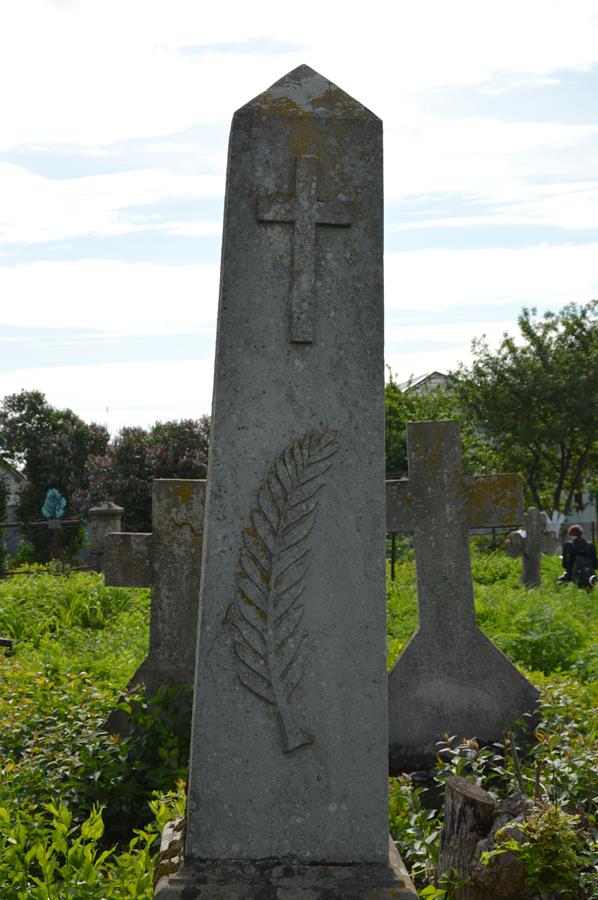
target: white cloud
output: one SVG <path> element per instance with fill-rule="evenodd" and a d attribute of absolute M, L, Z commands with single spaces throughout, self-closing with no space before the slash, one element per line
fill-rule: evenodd
<path fill-rule="evenodd" d="M 201 361 L 111 364 L 40 369 L 31 368 L 0 374 L 0 397 L 25 389 L 38 389 L 45 393 L 49 403 L 59 408 L 70 407 L 87 421 L 107 424 L 112 433 L 124 426 L 138 425 L 146 427 L 157 421 L 190 417 L 197 418 L 206 413 L 210 414 L 213 376 L 213 359 Z"/>
<path fill-rule="evenodd" d="M 390 322 L 385 331 L 385 361 L 400 383 L 431 371 L 450 371 L 460 363 L 471 364 L 471 341 L 484 335 L 490 347 L 497 347 L 505 331 L 516 336 L 517 328 L 515 319 L 484 320 L 482 315 L 478 321 L 460 322 L 446 322 L 450 315 L 450 310 L 436 321 L 432 320 L 424 324 L 412 325 L 409 320 L 401 322 L 400 315 L 389 316 Z"/>
<path fill-rule="evenodd" d="M 170 200 L 185 199 L 222 198 L 224 191 L 224 175 L 182 175 L 154 169 L 58 180 L 35 175 L 16 165 L 0 162 L 0 193 L 2 200 L 0 211 L 0 238 L 7 242 L 37 243 L 87 235 L 112 235 L 128 233 L 159 225 L 161 217 L 156 218 L 159 207 L 150 209 L 150 205 Z M 212 223 L 218 234 L 220 221 Z M 130 211 L 127 207 L 148 207 Z"/>
<path fill-rule="evenodd" d="M 385 258 L 385 284 L 386 310 L 394 315 L 403 310 L 446 310 L 452 307 L 471 307 L 472 311 L 489 304 L 515 304 L 557 309 L 568 302 L 584 303 L 598 296 L 598 243 L 576 246 L 544 246 L 509 249 L 496 248 L 473 250 L 428 250 L 387 254 Z M 482 311 L 479 319 L 485 319 Z"/>
<path fill-rule="evenodd" d="M 217 313 L 219 274 L 218 265 L 160 266 L 148 263 L 132 264 L 106 260 L 82 260 L 74 262 L 40 262 L 24 266 L 0 267 L 0 325 L 21 326 L 86 328 L 131 335 L 177 333 L 214 327 Z"/>
<path fill-rule="evenodd" d="M 529 191 L 533 196 L 533 190 L 525 179 L 543 177 L 548 181 L 565 180 L 580 181 L 579 152 L 598 136 L 598 125 L 568 125 L 557 123 L 510 123 L 486 118 L 464 117 L 435 118 L 414 113 L 410 120 L 392 122 L 385 130 L 385 199 L 387 204 L 413 194 L 454 193 L 479 193 L 482 201 L 487 197 L 509 198 L 511 191 L 517 196 Z M 584 168 L 584 178 L 598 178 L 598 159 L 593 158 Z"/>
<path fill-rule="evenodd" d="M 401 108 L 401 98 L 421 90 L 489 81 L 495 74 L 547 77 L 558 69 L 591 65 L 598 60 L 598 24 L 593 0 L 571 0 L 566 5 L 538 0 L 508 0 L 492 5 L 474 0 L 424 0 L 418 3 L 389 5 L 381 0 L 371 0 L 366 11 L 356 0 L 304 1 L 300 10 L 276 0 L 263 0 L 257 5 L 235 0 L 222 4 L 198 3 L 194 0 L 106 0 L 63 7 L 32 0 L 26 3 L 5 3 L 0 6 L 0 79 L 14 88 L 3 93 L 2 146 L 31 141 L 101 144 L 132 136 L 169 134 L 197 121 L 228 121 L 231 112 L 289 69 L 305 60 L 390 121 Z M 262 54 L 209 53 L 196 58 L 170 50 L 180 46 L 242 42 L 260 38 L 307 47 L 304 52 L 274 56 Z"/>
<path fill-rule="evenodd" d="M 598 180 L 597 182 L 538 185 L 523 183 L 511 183 L 500 192 L 495 185 L 492 191 L 481 191 L 468 197 L 473 209 L 487 210 L 482 214 L 471 213 L 459 216 L 430 217 L 425 219 L 396 223 L 390 222 L 385 226 L 388 233 L 401 232 L 439 227 L 446 228 L 455 228 L 491 225 L 522 225 L 535 227 L 546 226 L 574 229 L 598 229 Z"/>

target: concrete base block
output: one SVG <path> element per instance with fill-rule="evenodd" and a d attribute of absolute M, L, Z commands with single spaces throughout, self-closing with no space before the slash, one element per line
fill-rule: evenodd
<path fill-rule="evenodd" d="M 163 832 L 160 858 L 156 872 L 158 879 L 155 888 L 155 900 L 318 900 L 326 898 L 337 900 L 415 900 L 418 896 L 394 843 L 390 840 L 388 864 L 352 864 L 300 863 L 295 860 L 270 859 L 253 861 L 245 860 L 204 860 L 186 864 L 181 855 L 182 841 L 180 827 L 170 822 Z"/>

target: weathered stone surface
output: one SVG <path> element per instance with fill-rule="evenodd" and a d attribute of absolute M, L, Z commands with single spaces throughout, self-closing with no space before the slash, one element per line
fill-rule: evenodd
<path fill-rule="evenodd" d="M 90 555 L 91 565 L 103 572 L 106 536 L 110 533 L 121 531 L 121 522 L 124 509 L 111 501 L 104 501 L 89 509 L 88 514 L 90 525 L 90 534 L 91 540 Z"/>
<path fill-rule="evenodd" d="M 152 587 L 149 654 L 132 679 L 132 684 L 143 683 L 148 694 L 153 694 L 163 685 L 192 685 L 194 677 L 196 641 L 204 522 L 205 480 L 159 479 L 152 482 L 152 534 L 119 532 L 106 537 L 105 582 L 111 586 Z"/>
<path fill-rule="evenodd" d="M 522 556 L 522 572 L 521 581 L 523 585 L 529 588 L 541 586 L 541 553 L 551 555 L 561 550 L 561 543 L 557 535 L 547 527 L 548 519 L 546 513 L 535 507 L 529 507 L 525 515 L 524 528 L 510 533 L 505 544 L 505 549 L 508 555 L 515 557 Z"/>
<path fill-rule="evenodd" d="M 387 486 L 387 529 L 414 533 L 420 627 L 402 653 L 389 676 L 389 735 L 391 772 L 410 771 L 434 765 L 437 743 L 444 732 L 475 738 L 484 743 L 500 739 L 503 726 L 535 708 L 538 692 L 476 625 L 470 564 L 469 531 L 471 527 L 500 525 L 522 520 L 522 482 L 519 475 L 465 477 L 461 460 L 459 432 L 457 422 L 420 422 L 408 424 L 409 479 Z"/>
<path fill-rule="evenodd" d="M 388 868 L 385 635 L 383 341 L 382 264 L 383 237 L 381 121 L 309 67 L 301 66 L 235 114 L 230 140 L 206 521 L 207 525 L 184 866 L 180 877 L 161 886 L 157 896 L 350 897 L 332 876 L 328 888 L 310 883 L 318 867 L 333 864 L 336 873 L 365 865 L 386 875 L 380 885 L 369 883 L 367 896 L 387 896 Z M 209 893 L 198 883 L 204 860 L 206 866 L 240 866 L 242 885 Z M 271 866 L 282 866 L 287 885 L 273 889 Z"/>
<path fill-rule="evenodd" d="M 181 862 L 181 837 L 176 824 L 166 826 L 162 837 L 161 852 L 157 866 L 156 897 L 162 900 L 276 900 L 317 900 L 327 898 L 341 900 L 416 900 L 417 896 L 414 886 L 393 842 L 389 842 L 388 863 L 364 863 L 351 865 L 307 864 L 286 860 L 270 859 L 257 861 L 239 860 L 205 860 L 197 863 L 192 870 L 170 875 Z"/>
<path fill-rule="evenodd" d="M 106 534 L 105 543 L 104 574 L 106 585 L 117 587 L 151 587 L 152 571 L 152 537 L 150 533 L 116 532 Z"/>

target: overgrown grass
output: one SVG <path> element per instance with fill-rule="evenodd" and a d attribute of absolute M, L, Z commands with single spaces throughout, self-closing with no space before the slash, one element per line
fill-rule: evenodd
<path fill-rule="evenodd" d="M 473 553 L 472 570 L 477 621 L 480 628 L 515 662 L 526 669 L 547 674 L 558 671 L 570 672 L 583 681 L 598 678 L 598 591 L 579 590 L 574 584 L 558 584 L 557 579 L 562 572 L 558 557 L 542 558 L 542 587 L 530 591 L 520 586 L 521 562 L 504 556 L 499 550 L 492 553 Z M 388 583 L 388 602 L 389 668 L 395 662 L 402 648 L 417 627 L 417 599 L 415 587 L 415 564 L 413 559 L 406 559 L 396 565 L 396 581 Z"/>
<path fill-rule="evenodd" d="M 100 576 L 81 573 L 58 577 L 40 571 L 0 582 L 0 634 L 16 639 L 12 656 L 0 651 L 0 893 L 2 900 L 152 898 L 152 874 L 160 830 L 167 819 L 183 811 L 188 741 L 172 695 L 163 696 L 148 704 L 139 696 L 132 706 L 133 733 L 125 740 L 108 735 L 103 724 L 119 699 L 119 694 L 147 652 L 149 591 L 106 588 Z M 544 587 L 528 592 L 519 586 L 520 562 L 500 555 L 473 553 L 473 570 L 478 625 L 509 655 L 521 665 L 543 693 L 541 717 L 535 746 L 521 749 L 521 776 L 528 791 L 535 790 L 538 762 L 546 801 L 575 818 L 576 858 L 586 897 L 592 897 L 593 836 L 596 832 L 597 767 L 596 676 L 596 627 L 598 623 L 598 595 L 555 583 L 560 570 L 557 559 L 543 560 Z M 435 883 L 434 868 L 442 815 L 422 808 L 418 793 L 407 781 L 391 780 L 390 828 L 425 897 L 449 898 L 451 887 Z M 437 775 L 440 782 L 455 771 L 475 779 L 491 790 L 506 790 L 516 776 L 510 755 L 479 748 L 470 740 L 449 746 Z M 407 551 L 388 590 L 388 640 L 390 665 L 418 625 L 414 562 Z"/>

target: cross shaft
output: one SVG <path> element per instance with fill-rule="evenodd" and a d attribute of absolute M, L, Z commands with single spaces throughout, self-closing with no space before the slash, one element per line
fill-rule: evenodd
<path fill-rule="evenodd" d="M 409 480 L 387 483 L 387 530 L 413 531 L 417 578 L 420 628 L 439 629 L 439 633 L 450 631 L 461 633 L 474 627 L 475 619 L 469 549 L 469 528 L 512 523 L 522 520 L 522 480 L 520 475 L 489 475 L 468 477 L 463 472 L 458 424 L 452 421 L 411 423 L 407 424 Z"/>

